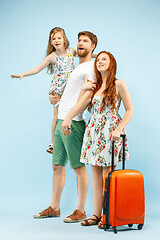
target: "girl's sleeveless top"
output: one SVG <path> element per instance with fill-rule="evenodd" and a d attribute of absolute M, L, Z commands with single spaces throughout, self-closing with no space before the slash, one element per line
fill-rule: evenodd
<path fill-rule="evenodd" d="M 54 71 L 53 76 L 54 74 L 52 81 L 51 80 L 51 85 L 49 90 L 49 94 L 51 94 L 53 92 L 61 96 L 62 96 L 63 93 L 68 79 L 71 73 L 75 67 L 74 64 L 74 58 L 72 53 L 70 49 L 67 49 L 67 55 L 64 57 L 62 57 L 58 56 L 54 51 L 53 53 L 55 57 L 56 61 L 55 65 L 53 67 Z"/>

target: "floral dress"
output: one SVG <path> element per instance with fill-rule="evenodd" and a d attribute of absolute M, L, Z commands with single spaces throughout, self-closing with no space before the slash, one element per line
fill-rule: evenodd
<path fill-rule="evenodd" d="M 50 94 L 53 92 L 61 96 L 62 96 L 63 93 L 65 88 L 66 84 L 71 72 L 72 72 L 75 67 L 74 66 L 74 58 L 70 49 L 67 49 L 67 56 L 63 57 L 58 56 L 54 51 L 53 53 L 55 57 L 56 61 L 56 62 L 53 67 L 54 68 L 53 79 L 51 82 L 51 87 L 50 85 L 49 94 Z"/>
<path fill-rule="evenodd" d="M 121 118 L 118 112 L 120 106 L 121 100 L 120 98 L 117 98 L 116 107 L 113 111 L 110 106 L 105 105 L 104 109 L 101 108 L 102 100 L 102 96 L 95 95 L 92 101 L 93 107 L 93 112 L 86 127 L 83 142 L 80 162 L 96 166 L 111 166 L 112 159 L 111 155 L 112 151 L 112 144 L 109 138 L 111 132 L 114 131 L 119 124 L 121 120 Z M 123 151 L 122 138 L 118 138 L 120 139 L 115 141 L 114 150 L 114 165 L 117 165 L 118 161 L 122 161 Z M 127 161 L 129 159 L 128 144 L 127 137 L 126 135 L 125 148 L 125 155 Z M 122 133 L 125 134 L 125 128 Z"/>

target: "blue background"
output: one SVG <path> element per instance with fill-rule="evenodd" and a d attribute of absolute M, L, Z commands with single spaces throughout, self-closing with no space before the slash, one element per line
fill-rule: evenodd
<path fill-rule="evenodd" d="M 68 164 L 66 168 L 66 184 L 62 195 L 61 204 L 62 216 L 58 219 L 50 219 L 35 221 L 31 216 L 49 206 L 51 198 L 52 170 L 51 162 L 52 158 L 45 150 L 50 142 L 50 129 L 53 116 L 53 108 L 48 99 L 48 90 L 52 76 L 47 74 L 45 70 L 34 76 L 24 78 L 20 81 L 9 77 L 12 74 L 20 74 L 38 65 L 44 60 L 48 41 L 49 31 L 56 26 L 62 27 L 66 32 L 71 47 L 76 48 L 77 40 L 77 33 L 84 30 L 88 30 L 98 35 L 98 44 L 95 53 L 105 50 L 109 51 L 115 56 L 118 65 L 117 78 L 125 81 L 127 85 L 133 101 L 134 109 L 134 114 L 126 129 L 128 134 L 130 153 L 130 161 L 126 162 L 127 167 L 139 170 L 143 173 L 145 180 L 146 202 L 146 223 L 143 231 L 123 231 L 119 234 L 119 238 L 127 239 L 132 237 L 149 239 L 158 235 L 158 224 L 160 213 L 159 202 L 160 198 L 159 183 L 159 123 L 160 119 L 159 104 L 159 65 L 160 35 L 159 31 L 160 15 L 160 0 L 138 0 L 132 1 L 128 0 L 114 1 L 103 0 L 81 1 L 68 0 L 54 1 L 30 0 L 26 1 L 14 0 L 16 1 L 0 0 L 0 52 L 1 82 L 0 93 L 1 98 L 0 139 L 0 162 L 1 166 L 0 175 L 0 233 L 1 239 L 46 239 L 46 237 L 53 237 L 59 240 L 63 235 L 67 239 L 97 237 L 104 239 L 108 236 L 115 238 L 113 232 L 104 233 L 96 228 L 98 227 L 84 228 L 77 224 L 72 225 L 63 224 L 62 220 L 76 208 L 77 201 L 76 176 Z M 90 167 L 87 167 L 90 182 L 86 205 L 87 216 L 92 216 L 93 210 L 92 176 Z M 122 106 L 121 111 L 123 116 L 124 110 Z M 74 62 L 78 64 L 78 58 Z"/>

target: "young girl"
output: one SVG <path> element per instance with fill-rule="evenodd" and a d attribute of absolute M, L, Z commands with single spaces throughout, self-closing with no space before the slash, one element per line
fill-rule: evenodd
<path fill-rule="evenodd" d="M 99 229 L 103 227 L 101 220 L 100 222 L 102 209 L 103 187 L 104 177 L 107 171 L 111 171 L 111 142 L 115 139 L 115 157 L 114 168 L 116 168 L 117 163 L 122 160 L 122 139 L 120 138 L 120 134 L 125 132 L 125 127 L 131 118 L 133 114 L 133 107 L 130 95 L 127 88 L 125 83 L 121 80 L 117 80 L 115 76 L 116 74 L 116 62 L 112 54 L 108 52 L 102 51 L 97 56 L 95 60 L 95 72 L 97 80 L 96 89 L 93 97 L 92 102 L 89 107 L 90 109 L 93 108 L 93 112 L 91 116 L 85 132 L 82 149 L 81 156 L 81 162 L 92 165 L 93 183 L 94 211 L 94 213 L 92 217 L 82 222 L 81 225 L 86 226 L 94 225 L 98 224 Z M 122 99 L 126 112 L 122 120 L 118 113 L 119 107 Z M 128 144 L 127 137 L 126 139 L 125 146 L 125 150 L 126 160 L 129 159 Z"/>
<path fill-rule="evenodd" d="M 74 69 L 73 56 L 77 56 L 77 54 L 76 50 L 72 48 L 68 48 L 69 46 L 69 42 L 63 29 L 58 27 L 55 27 L 50 31 L 48 44 L 47 51 L 47 56 L 43 62 L 40 65 L 33 69 L 19 75 L 11 75 L 12 78 L 19 78 L 20 81 L 23 77 L 33 75 L 38 73 L 47 67 L 49 72 L 54 75 L 53 76 L 53 80 L 51 82 L 51 86 L 49 90 L 49 94 L 53 94 L 57 96 L 56 100 L 56 104 L 54 106 L 54 117 L 52 122 L 51 131 L 51 143 L 48 148 L 46 152 L 53 153 L 53 135 L 56 127 L 58 115 L 58 102 L 60 99 L 62 95 L 66 85 L 68 79 L 70 74 L 73 70 Z"/>

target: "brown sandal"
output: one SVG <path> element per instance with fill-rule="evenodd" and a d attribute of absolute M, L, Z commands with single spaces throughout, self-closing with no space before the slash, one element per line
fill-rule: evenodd
<path fill-rule="evenodd" d="M 104 229 L 103 223 L 102 220 L 102 216 L 98 224 L 98 228 L 100 229 Z"/>
<path fill-rule="evenodd" d="M 100 222 L 101 218 L 100 216 L 100 218 L 98 217 L 94 214 L 93 215 L 91 218 L 87 219 L 82 222 L 81 223 L 82 226 L 89 226 L 96 225 Z M 89 222 L 89 220 L 92 220 L 92 222 Z M 94 217 L 96 218 L 93 218 Z"/>
<path fill-rule="evenodd" d="M 53 154 L 53 144 L 49 144 L 49 148 L 45 151 L 51 154 Z"/>

